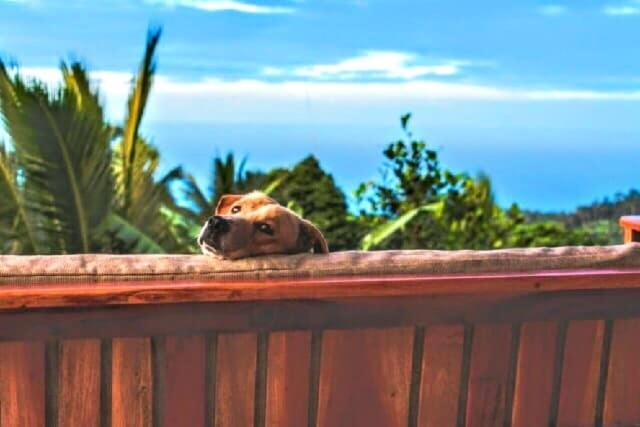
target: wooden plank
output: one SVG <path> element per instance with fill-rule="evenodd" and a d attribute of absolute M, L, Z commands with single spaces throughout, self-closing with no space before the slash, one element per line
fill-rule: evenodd
<path fill-rule="evenodd" d="M 397 329 L 373 330 L 325 331 L 323 336 L 319 384 L 318 417 L 318 426 L 336 427 L 345 426 L 403 426 L 407 425 L 411 375 L 413 332 L 413 328 L 395 328 Z"/>
<path fill-rule="evenodd" d="M 42 342 L 5 342 L 0 344 L 0 426 L 4 427 L 13 426 L 44 426 L 45 412 L 45 348 Z"/>
<path fill-rule="evenodd" d="M 171 336 L 164 339 L 164 349 L 163 366 L 158 367 L 164 378 L 164 384 L 162 398 L 158 408 L 162 427 L 199 426 L 204 425 L 205 419 L 205 338 L 201 336 Z"/>
<path fill-rule="evenodd" d="M 506 401 L 508 386 L 512 331 L 511 325 L 505 324 L 481 324 L 475 326 L 473 340 L 469 376 L 466 415 L 466 425 L 474 427 L 502 426 L 509 415 L 506 412 Z"/>
<path fill-rule="evenodd" d="M 598 392 L 600 368 L 604 330 L 604 322 L 595 320 L 570 322 L 567 331 L 564 354 L 558 412 L 557 425 L 561 427 L 585 427 L 593 425 L 596 412 L 596 401 Z"/>
<path fill-rule="evenodd" d="M 420 397 L 420 403 L 418 413 L 418 425 L 425 427 L 439 427 L 456 426 L 460 388 L 464 334 L 464 328 L 461 324 L 451 326 L 438 326 L 428 327 L 425 332 L 424 343 L 424 351 L 422 363 L 422 375 Z"/>
<path fill-rule="evenodd" d="M 62 341 L 59 346 L 58 393 L 58 427 L 72 427 L 77 426 L 96 427 L 100 426 L 100 341 L 93 339 L 75 340 Z"/>
<path fill-rule="evenodd" d="M 269 335 L 267 369 L 266 422 L 266 426 L 274 426 L 291 427 L 306 426 L 308 422 L 309 383 L 310 377 L 311 333 L 306 331 L 296 331 L 292 332 L 277 332 Z"/>
<path fill-rule="evenodd" d="M 605 398 L 604 413 L 604 426 L 640 425 L 640 319 L 631 319 L 629 320 L 618 320 L 614 322 Z"/>
<path fill-rule="evenodd" d="M 463 295 L 369 298 L 349 298 L 342 300 L 304 301 L 270 301 L 147 305 L 101 308 L 86 310 L 70 309 L 25 311 L 13 313 L 0 312 L 0 340 L 112 337 L 191 334 L 200 334 L 210 330 L 229 332 L 287 330 L 397 327 L 414 325 L 474 323 L 493 323 L 547 320 L 603 319 L 640 317 L 640 289 L 618 289 L 544 293 L 525 295 L 503 295 L 467 296 Z"/>
<path fill-rule="evenodd" d="M 215 422 L 215 427 L 250 427 L 254 425 L 255 406 L 254 408 L 257 350 L 257 334 L 246 334 L 222 334 L 218 335 L 216 363 Z"/>
<path fill-rule="evenodd" d="M 112 347 L 112 426 L 117 427 L 152 427 L 152 391 L 153 387 L 151 353 L 151 338 L 118 338 L 113 340 Z"/>
<path fill-rule="evenodd" d="M 557 323 L 552 322 L 531 322 L 522 325 L 521 330 L 513 405 L 512 426 L 519 427 L 549 425 L 550 416 L 556 351 L 556 335 L 558 331 Z"/>
<path fill-rule="evenodd" d="M 44 356 L 45 350 L 44 344 L 40 342 L 5 342 L 0 344 L 0 427 L 39 427 L 44 426 L 45 420 L 45 360 Z"/>
<path fill-rule="evenodd" d="M 185 302 L 271 301 L 284 300 L 319 300 L 331 298 L 382 297 L 428 295 L 434 296 L 451 295 L 489 295 L 499 293 L 517 295 L 555 291 L 631 288 L 640 289 L 640 269 L 595 269 L 440 275 L 373 276 L 273 279 L 246 281 L 202 281 L 194 280 L 182 281 L 160 280 L 112 282 L 82 283 L 52 283 L 23 285 L 7 284 L 0 286 L 0 310 L 33 308 L 86 307 L 125 305 L 171 304 Z"/>

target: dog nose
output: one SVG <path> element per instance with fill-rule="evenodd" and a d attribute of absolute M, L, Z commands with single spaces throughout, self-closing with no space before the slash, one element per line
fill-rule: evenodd
<path fill-rule="evenodd" d="M 208 219 L 207 224 L 210 229 L 216 232 L 223 233 L 229 231 L 229 222 L 221 216 L 213 216 Z"/>

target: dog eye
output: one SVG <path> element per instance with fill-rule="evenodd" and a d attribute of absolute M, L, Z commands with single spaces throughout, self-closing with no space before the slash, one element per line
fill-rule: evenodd
<path fill-rule="evenodd" d="M 273 235 L 274 234 L 274 230 L 268 224 L 264 223 L 258 223 L 257 222 L 256 227 L 259 231 L 269 235 Z"/>
<path fill-rule="evenodd" d="M 233 208 L 232 206 L 231 213 L 237 213 L 241 211 L 241 206 L 234 206 Z"/>

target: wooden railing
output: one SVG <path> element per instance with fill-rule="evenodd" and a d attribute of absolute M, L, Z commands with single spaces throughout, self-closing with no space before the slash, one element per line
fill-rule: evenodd
<path fill-rule="evenodd" d="M 0 426 L 374 426 L 625 426 L 640 425 L 640 269 L 590 269 L 586 270 L 439 276 L 398 276 L 309 279 L 283 279 L 255 282 L 168 282 L 70 283 L 0 286 Z M 640 226 L 638 219 L 623 219 L 627 239 L 637 238 Z"/>

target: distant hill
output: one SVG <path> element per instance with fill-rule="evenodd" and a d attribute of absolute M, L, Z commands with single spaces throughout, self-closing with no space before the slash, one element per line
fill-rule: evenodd
<path fill-rule="evenodd" d="M 600 236 L 605 237 L 608 242 L 613 244 L 622 242 L 622 235 L 618 223 L 620 217 L 626 215 L 640 215 L 640 191 L 633 189 L 626 193 L 618 193 L 612 199 L 606 198 L 604 200 L 595 202 L 589 205 L 578 207 L 574 212 L 558 213 L 544 213 L 533 211 L 525 211 L 526 221 L 532 223 L 546 221 L 553 221 L 561 223 L 568 229 L 581 229 Z"/>

